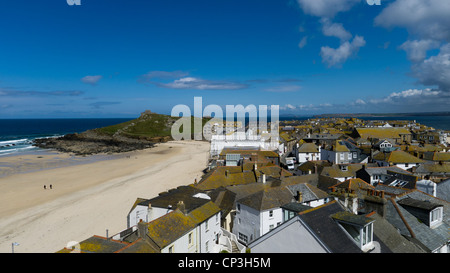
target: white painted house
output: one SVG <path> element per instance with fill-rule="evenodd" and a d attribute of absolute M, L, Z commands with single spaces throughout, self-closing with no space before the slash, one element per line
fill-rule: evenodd
<path fill-rule="evenodd" d="M 304 143 L 302 144 L 297 144 L 296 153 L 297 161 L 300 165 L 301 164 L 308 161 L 312 161 L 321 160 L 321 147 L 316 146 L 314 143 Z"/>
<path fill-rule="evenodd" d="M 137 225 L 140 221 L 149 222 L 175 210 L 179 202 L 183 201 L 185 208 L 189 211 L 194 209 L 210 201 L 210 197 L 202 191 L 190 186 L 181 186 L 175 189 L 172 189 L 167 192 L 162 193 L 158 196 L 151 199 L 138 198 L 127 215 L 127 228 Z"/>
<path fill-rule="evenodd" d="M 209 201 L 203 205 L 191 211 L 187 212 L 182 201 L 175 210 L 147 223 L 143 222 L 138 223 L 139 236 L 146 240 L 150 241 L 159 249 L 161 253 L 217 253 L 222 249 L 220 243 L 222 235 L 222 230 L 220 226 L 220 208 L 216 206 L 213 202 Z"/>
<path fill-rule="evenodd" d="M 344 164 L 351 163 L 352 159 L 353 159 L 353 155 L 349 148 L 341 141 L 337 140 L 334 145 L 328 149 L 321 149 L 321 159 L 323 160 L 327 160 L 335 164 Z"/>
<path fill-rule="evenodd" d="M 263 190 L 247 196 L 236 201 L 236 213 L 233 225 L 233 232 L 241 243 L 247 244 L 283 223 L 283 213 L 281 206 L 292 201 L 293 197 L 290 191 L 284 187 L 277 187 L 269 189 Z"/>
<path fill-rule="evenodd" d="M 278 133 L 271 134 L 267 132 L 263 132 L 260 134 L 256 134 L 253 129 L 246 132 L 239 131 L 226 134 L 215 134 L 211 135 L 211 143 L 210 154 L 212 157 L 217 156 L 221 153 L 224 148 L 245 148 L 252 147 L 258 149 L 276 151 L 280 148 L 279 137 Z"/>
<path fill-rule="evenodd" d="M 419 164 L 424 162 L 423 160 L 416 157 L 404 151 L 396 150 L 388 153 L 380 152 L 372 157 L 373 161 L 377 163 L 380 167 L 387 166 L 396 166 L 404 170 L 407 170 L 415 166 L 419 166 Z"/>

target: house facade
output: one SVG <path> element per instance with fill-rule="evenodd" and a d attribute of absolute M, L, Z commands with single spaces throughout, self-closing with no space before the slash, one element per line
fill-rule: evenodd
<path fill-rule="evenodd" d="M 384 248 L 374 242 L 373 226 L 374 220 L 363 215 L 355 215 L 346 211 L 338 202 L 333 201 L 322 206 L 300 212 L 294 217 L 289 219 L 280 226 L 249 244 L 252 253 L 265 253 L 269 252 L 288 253 L 359 253 L 372 251 L 383 252 Z"/>
<path fill-rule="evenodd" d="M 313 143 L 304 143 L 302 144 L 297 144 L 296 151 L 297 163 L 301 164 L 308 161 L 312 161 L 321 160 L 321 147 L 317 146 Z"/>

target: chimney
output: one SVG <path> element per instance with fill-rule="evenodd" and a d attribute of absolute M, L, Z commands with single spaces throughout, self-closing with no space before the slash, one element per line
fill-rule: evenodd
<path fill-rule="evenodd" d="M 297 192 L 297 201 L 298 203 L 302 203 L 303 201 L 303 196 L 302 192 L 298 191 Z"/>
<path fill-rule="evenodd" d="M 142 238 L 146 238 L 144 236 L 146 235 L 148 231 L 147 228 L 147 224 L 142 221 L 142 219 L 141 219 L 138 224 L 137 227 L 138 232 L 138 236 Z"/>
<path fill-rule="evenodd" d="M 186 214 L 186 209 L 185 205 L 183 201 L 179 201 L 177 205 L 177 208 L 184 214 Z"/>
<path fill-rule="evenodd" d="M 151 221 L 153 218 L 153 211 L 151 203 L 149 202 L 148 206 L 147 217 L 147 221 Z"/>

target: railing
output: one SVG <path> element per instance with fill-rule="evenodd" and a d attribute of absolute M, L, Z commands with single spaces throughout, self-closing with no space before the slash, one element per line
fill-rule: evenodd
<path fill-rule="evenodd" d="M 246 247 L 240 243 L 238 241 L 236 235 L 222 228 L 222 235 L 219 240 L 219 245 L 221 248 L 218 252 L 225 250 L 231 253 L 233 252 L 233 242 L 237 248 L 237 252 L 240 253 L 245 253 L 246 249 Z"/>

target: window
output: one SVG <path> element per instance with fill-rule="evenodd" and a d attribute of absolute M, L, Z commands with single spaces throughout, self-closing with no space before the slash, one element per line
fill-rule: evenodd
<path fill-rule="evenodd" d="M 192 240 L 192 235 L 193 235 L 191 232 L 188 236 L 188 241 L 189 245 L 192 245 L 193 241 Z"/>
<path fill-rule="evenodd" d="M 363 228 L 363 246 L 364 246 L 372 242 L 372 223 Z"/>
<path fill-rule="evenodd" d="M 205 223 L 205 229 L 207 232 L 209 228 L 208 225 L 208 220 L 206 220 Z"/>
<path fill-rule="evenodd" d="M 273 210 L 270 210 L 269 213 L 269 217 L 272 218 L 273 216 Z"/>
<path fill-rule="evenodd" d="M 442 212 L 440 207 L 438 208 L 437 208 L 432 211 L 431 212 L 431 222 L 435 222 L 443 220 L 442 219 Z"/>
<path fill-rule="evenodd" d="M 217 224 L 219 221 L 219 215 L 217 214 L 215 215 L 216 221 Z"/>
<path fill-rule="evenodd" d="M 239 232 L 238 235 L 238 239 L 243 242 L 247 243 L 248 241 L 248 237 L 245 235 Z"/>
<path fill-rule="evenodd" d="M 209 252 L 209 241 L 206 241 L 205 244 L 205 252 Z"/>
<path fill-rule="evenodd" d="M 237 204 L 237 211 L 239 212 L 241 209 L 240 204 Z"/>
<path fill-rule="evenodd" d="M 269 227 L 269 231 L 273 229 L 274 229 L 274 224 L 271 224 Z"/>
<path fill-rule="evenodd" d="M 169 249 L 169 253 L 174 253 L 174 246 L 170 246 Z"/>

